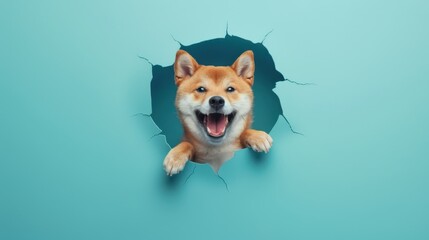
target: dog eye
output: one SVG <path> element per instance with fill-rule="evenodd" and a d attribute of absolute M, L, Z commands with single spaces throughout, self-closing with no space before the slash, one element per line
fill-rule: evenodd
<path fill-rule="evenodd" d="M 201 93 L 206 92 L 206 88 L 202 87 L 200 87 L 196 89 L 196 91 Z"/>
<path fill-rule="evenodd" d="M 236 90 L 232 87 L 229 87 L 225 90 L 228 92 L 233 92 Z"/>

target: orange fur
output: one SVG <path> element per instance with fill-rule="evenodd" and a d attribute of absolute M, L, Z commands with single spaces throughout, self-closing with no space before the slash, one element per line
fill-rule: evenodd
<path fill-rule="evenodd" d="M 184 134 L 183 141 L 169 152 L 164 162 L 164 168 L 169 175 L 176 174 L 182 170 L 188 159 L 198 162 L 211 164 L 213 168 L 217 171 L 222 163 L 232 156 L 235 150 L 246 147 L 250 147 L 256 151 L 262 151 L 267 152 L 271 146 L 272 142 L 271 138 L 267 133 L 250 129 L 252 119 L 253 93 L 251 87 L 254 81 L 253 73 L 255 69 L 253 51 L 245 51 L 231 66 L 209 66 L 199 65 L 195 59 L 185 51 L 179 50 L 176 55 L 176 60 L 174 65 L 175 75 L 175 81 L 178 88 L 176 96 L 176 106 L 180 120 L 184 129 Z M 228 107 L 235 110 L 238 116 L 234 116 L 233 122 L 227 134 L 221 142 L 214 144 L 207 140 L 195 120 L 193 109 L 206 106 L 209 98 L 214 96 L 218 96 L 224 99 L 228 103 Z M 196 91 L 199 87 L 204 87 L 204 92 Z M 232 87 L 234 91 L 225 90 Z"/>

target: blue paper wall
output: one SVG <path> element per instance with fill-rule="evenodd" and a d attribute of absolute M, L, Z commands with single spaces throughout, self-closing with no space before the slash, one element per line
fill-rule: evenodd
<path fill-rule="evenodd" d="M 346 239 L 429 239 L 428 143 L 429 61 L 428 3 L 424 1 L 334 1 L 210 1 L 7 1 L 0 4 L 0 110 L 0 239 Z M 158 131 L 150 120 L 131 116 L 140 112 L 150 113 L 150 95 L 151 66 L 137 56 L 144 56 L 152 62 L 165 66 L 172 64 L 178 45 L 170 35 L 186 45 L 223 36 L 228 21 L 230 33 L 259 43 L 270 30 L 274 30 L 264 42 L 274 59 L 277 69 L 292 80 L 317 84 L 312 86 L 300 86 L 286 82 L 278 83 L 276 90 L 291 124 L 305 136 L 293 135 L 284 121 L 279 120 L 271 133 L 275 141 L 272 152 L 256 161 L 248 150 L 241 151 L 221 169 L 219 178 L 206 166 L 199 165 L 185 184 L 186 177 L 194 170 L 191 164 L 177 180 L 168 180 L 162 169 L 162 161 L 168 150 L 162 137 L 149 138 Z"/>

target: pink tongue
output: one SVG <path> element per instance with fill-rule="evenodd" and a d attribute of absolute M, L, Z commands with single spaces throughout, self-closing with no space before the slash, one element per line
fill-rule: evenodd
<path fill-rule="evenodd" d="M 212 115 L 207 116 L 207 127 L 208 133 L 212 136 L 218 137 L 223 135 L 224 134 L 227 123 L 227 118 L 225 115 L 221 114 L 220 116 L 216 116 Z"/>

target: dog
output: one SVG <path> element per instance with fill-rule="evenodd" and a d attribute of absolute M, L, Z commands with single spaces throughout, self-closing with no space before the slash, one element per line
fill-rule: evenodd
<path fill-rule="evenodd" d="M 178 115 L 183 127 L 184 135 L 182 142 L 170 150 L 163 162 L 164 169 L 169 177 L 183 170 L 188 160 L 200 163 L 209 163 L 216 173 L 222 164 L 233 157 L 235 151 L 244 148 L 249 147 L 258 152 L 268 152 L 272 146 L 274 140 L 265 132 L 251 129 L 253 101 L 254 96 L 251 88 L 254 82 L 255 65 L 253 52 L 249 50 L 241 54 L 231 66 L 210 66 L 200 65 L 190 54 L 183 50 L 179 50 L 176 54 L 174 66 L 175 82 L 177 89 L 175 104 Z"/>

